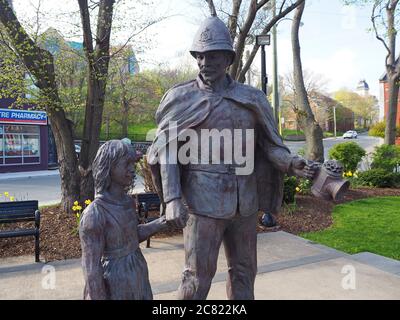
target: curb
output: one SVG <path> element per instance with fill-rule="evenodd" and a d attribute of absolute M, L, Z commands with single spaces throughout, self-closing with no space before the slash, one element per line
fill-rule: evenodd
<path fill-rule="evenodd" d="M 7 173 L 0 173 L 0 181 L 3 180 L 20 179 L 24 179 L 36 177 L 56 176 L 60 176 L 59 170 L 47 170 L 45 171 L 39 171 L 27 172 Z"/>

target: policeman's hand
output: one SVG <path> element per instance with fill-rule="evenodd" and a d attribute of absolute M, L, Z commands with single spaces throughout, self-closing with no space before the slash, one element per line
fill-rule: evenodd
<path fill-rule="evenodd" d="M 171 225 L 173 227 L 181 229 L 185 227 L 188 219 L 188 210 L 183 204 L 181 199 L 176 199 L 167 203 L 166 208 L 166 217 L 167 223 Z"/>
<path fill-rule="evenodd" d="M 308 161 L 300 157 L 294 157 L 292 161 L 292 170 L 295 175 L 299 177 L 308 178 L 306 179 L 312 180 L 314 177 L 316 173 L 317 169 L 317 167 L 314 162 L 310 161 Z"/>

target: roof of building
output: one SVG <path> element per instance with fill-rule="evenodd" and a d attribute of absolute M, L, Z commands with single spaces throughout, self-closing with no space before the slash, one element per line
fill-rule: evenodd
<path fill-rule="evenodd" d="M 360 80 L 357 86 L 357 90 L 368 90 L 370 89 L 368 84 L 365 79 L 361 79 L 363 80 Z"/>

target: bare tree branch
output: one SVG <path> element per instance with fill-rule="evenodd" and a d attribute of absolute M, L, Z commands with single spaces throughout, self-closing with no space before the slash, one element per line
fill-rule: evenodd
<path fill-rule="evenodd" d="M 170 18 L 173 17 L 178 16 L 176 15 L 170 15 L 172 16 L 162 17 L 157 19 L 149 22 L 142 28 L 138 31 L 134 33 L 132 33 L 121 47 L 121 48 L 112 54 L 111 53 L 110 58 L 114 58 L 113 57 L 118 55 L 128 44 L 132 39 L 140 34 L 152 26 L 160 22 Z"/>
<path fill-rule="evenodd" d="M 280 10 L 278 14 L 273 18 L 271 20 L 264 28 L 262 31 L 262 34 L 267 34 L 271 29 L 277 22 L 304 2 L 306 0 L 298 0 L 284 10 Z M 249 57 L 249 58 L 244 65 L 240 71 L 237 77 L 236 77 L 239 82 L 243 82 L 245 78 L 245 76 L 250 67 L 259 48 L 260 47 L 256 44 L 255 44 Z"/>
<path fill-rule="evenodd" d="M 206 1 L 208 4 L 210 10 L 211 16 L 216 17 L 217 15 L 216 10 L 214 5 L 213 0 L 206 0 Z"/>
<path fill-rule="evenodd" d="M 230 15 L 229 16 L 228 25 L 228 29 L 229 29 L 232 41 L 236 41 L 235 40 L 237 33 L 238 24 L 238 20 L 240 9 L 242 2 L 242 0 L 232 0 L 232 11 Z"/>
<path fill-rule="evenodd" d="M 373 6 L 371 18 L 371 20 L 375 34 L 376 38 L 380 41 L 382 42 L 388 53 L 387 57 L 386 58 L 386 64 L 388 64 L 389 54 L 390 56 L 390 50 L 385 40 L 379 34 L 377 25 L 376 20 L 377 18 L 381 17 L 381 12 L 377 13 L 379 14 L 376 13 L 377 9 L 380 4 L 381 3 L 375 2 Z"/>

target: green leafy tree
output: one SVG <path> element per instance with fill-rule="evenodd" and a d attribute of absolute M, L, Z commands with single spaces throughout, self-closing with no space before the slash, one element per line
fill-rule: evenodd
<path fill-rule="evenodd" d="M 74 201 L 81 199 L 92 199 L 94 192 L 93 180 L 91 172 L 91 165 L 98 149 L 103 113 L 110 57 L 110 41 L 114 15 L 114 0 L 100 0 L 95 2 L 84 0 L 77 0 L 78 7 L 76 11 L 80 16 L 80 32 L 83 36 L 83 50 L 81 54 L 85 62 L 83 67 L 85 78 L 82 86 L 78 83 L 68 83 L 68 77 L 64 78 L 62 73 L 71 75 L 69 80 L 74 82 L 76 73 L 70 69 L 73 65 L 68 64 L 60 65 L 56 63 L 57 58 L 47 49 L 42 46 L 35 35 L 30 35 L 18 19 L 6 0 L 0 0 L 0 21 L 9 40 L 9 46 L 32 77 L 34 84 L 38 88 L 36 104 L 47 112 L 55 138 L 61 179 L 62 201 L 64 210 L 71 213 Z M 83 103 L 82 146 L 79 161 L 76 157 L 71 123 L 68 117 L 68 99 L 73 99 L 81 109 Z M 143 30 L 160 19 L 152 17 L 148 22 L 139 27 Z M 128 41 L 138 34 L 140 30 L 135 29 Z M 80 90 L 84 90 L 84 98 L 80 99 L 82 93 Z M 136 19 L 129 20 L 139 24 Z M 69 55 L 65 55 L 59 59 L 62 60 Z M 76 92 L 67 90 L 78 89 Z M 119 0 L 118 4 L 124 2 Z M 96 31 L 93 31 L 95 25 Z"/>
<path fill-rule="evenodd" d="M 372 96 L 362 96 L 354 92 L 347 90 L 343 89 L 338 91 L 334 93 L 334 99 L 338 101 L 340 104 L 349 109 L 352 110 L 357 118 L 360 118 L 364 121 L 358 125 L 365 128 L 372 123 L 377 119 L 379 113 L 378 104 L 376 98 Z"/>

